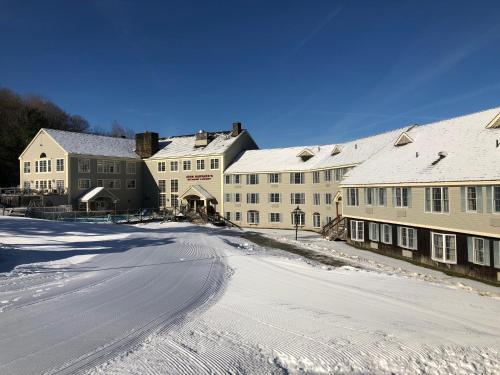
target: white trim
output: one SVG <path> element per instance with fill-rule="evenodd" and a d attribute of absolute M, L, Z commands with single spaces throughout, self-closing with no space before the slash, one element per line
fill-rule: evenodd
<path fill-rule="evenodd" d="M 431 259 L 438 262 L 448 264 L 457 264 L 457 248 L 456 235 L 454 234 L 439 233 L 435 232 L 431 232 Z M 448 237 L 453 238 L 454 248 L 454 259 L 450 260 L 446 259 L 446 254 L 447 250 L 446 245 L 446 238 Z M 435 257 L 435 246 L 434 237 L 437 236 L 442 236 L 442 258 Z"/>

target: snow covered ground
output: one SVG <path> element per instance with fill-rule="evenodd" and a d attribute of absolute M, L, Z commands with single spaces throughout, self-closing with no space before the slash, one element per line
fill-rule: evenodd
<path fill-rule="evenodd" d="M 0 300 L 5 301 L 0 318 L 0 374 L 65 373 L 79 371 L 94 374 L 179 374 L 246 373 L 250 374 L 315 373 L 373 373 L 498 374 L 500 370 L 500 300 L 497 288 L 468 280 L 455 278 L 394 259 L 351 248 L 345 244 L 324 241 L 314 234 L 303 233 L 300 243 L 306 248 L 348 262 L 352 266 L 334 267 L 321 265 L 281 251 L 256 246 L 241 237 L 238 231 L 181 224 L 152 224 L 132 226 L 65 224 L 22 219 L 0 219 L 0 243 L 7 244 L 7 256 L 0 259 Z M 264 235 L 293 244 L 292 233 L 285 231 L 259 231 Z M 11 259 L 19 250 L 26 252 L 18 262 Z"/>

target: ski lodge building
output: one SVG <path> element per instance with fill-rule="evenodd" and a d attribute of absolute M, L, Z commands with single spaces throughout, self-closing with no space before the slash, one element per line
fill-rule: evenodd
<path fill-rule="evenodd" d="M 202 131 L 191 135 L 161 138 L 155 133 L 141 133 L 133 140 L 45 129 L 41 129 L 20 157 L 21 188 L 47 192 L 47 205 L 67 204 L 82 210 L 99 210 L 139 208 L 178 208 L 182 206 L 194 210 L 219 213 L 229 220 L 243 227 L 272 228 L 293 228 L 297 222 L 303 229 L 320 231 L 330 239 L 344 239 L 357 246 L 496 282 L 500 277 L 500 107 L 486 111 L 426 125 L 416 125 L 345 143 L 260 150 L 248 132 L 237 122 L 229 131 L 211 132 Z M 294 213 L 298 205 L 300 213 Z"/>

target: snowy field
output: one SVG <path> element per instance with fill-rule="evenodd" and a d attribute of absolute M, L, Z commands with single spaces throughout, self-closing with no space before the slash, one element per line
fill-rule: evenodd
<path fill-rule="evenodd" d="M 299 241 L 304 248 L 343 261 L 349 265 L 338 267 L 325 266 L 288 253 L 254 245 L 243 238 L 238 231 L 173 223 L 130 226 L 75 224 L 0 217 L 0 374 L 211 374 L 215 373 L 282 374 L 362 373 L 385 374 L 500 374 L 500 294 L 497 288 L 473 281 L 451 277 L 407 263 L 350 247 L 342 243 L 328 242 L 313 234 L 303 233 Z M 292 232 L 261 230 L 262 235 L 295 245 Z"/>

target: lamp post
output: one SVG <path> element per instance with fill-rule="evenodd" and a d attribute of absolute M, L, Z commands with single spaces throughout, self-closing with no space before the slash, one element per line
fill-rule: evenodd
<path fill-rule="evenodd" d="M 300 216 L 303 212 L 299 207 L 298 205 L 293 211 L 295 223 L 296 237 L 296 242 L 298 239 L 298 234 L 299 218 Z"/>

